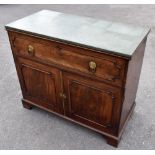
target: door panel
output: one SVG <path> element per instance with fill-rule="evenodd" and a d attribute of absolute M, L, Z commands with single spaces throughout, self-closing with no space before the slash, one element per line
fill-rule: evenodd
<path fill-rule="evenodd" d="M 88 119 L 92 121 L 103 125 L 107 125 L 111 123 L 112 109 L 113 108 L 112 104 L 113 104 L 112 100 L 111 95 L 110 95 L 104 91 L 100 90 L 96 88 L 91 87 L 85 84 L 81 84 L 74 81 L 72 81 L 69 86 L 70 88 L 70 100 L 72 104 L 71 105 L 71 113 L 75 113 L 75 115 Z M 88 103 L 90 104 L 87 104 Z"/>
<path fill-rule="evenodd" d="M 63 113 L 63 110 L 62 101 L 59 97 L 58 94 L 61 92 L 60 71 L 55 68 L 46 66 L 41 64 L 20 58 L 18 58 L 18 71 L 20 75 L 21 79 L 23 94 L 24 98 L 25 98 L 34 102 L 37 104 L 46 108 L 48 108 L 56 112 Z"/>
<path fill-rule="evenodd" d="M 44 100 L 45 102 L 50 104 L 50 102 L 52 103 L 56 103 L 56 92 L 55 87 L 56 89 L 55 80 L 52 74 L 48 72 L 31 67 L 32 66 L 24 65 L 22 63 L 22 69 L 21 67 L 22 74 L 24 78 L 23 79 L 25 84 L 25 88 L 27 95 L 40 99 L 40 100 Z"/>
<path fill-rule="evenodd" d="M 112 128 L 116 127 L 117 122 L 119 118 L 118 116 L 120 105 L 120 93 L 119 89 L 109 86 L 108 86 L 103 83 L 89 79 L 76 75 L 67 73 L 63 73 L 64 85 L 64 91 L 67 96 L 67 98 L 65 102 L 66 108 L 66 114 L 67 116 L 72 118 L 83 123 L 85 123 L 92 126 L 98 126 L 106 128 Z"/>

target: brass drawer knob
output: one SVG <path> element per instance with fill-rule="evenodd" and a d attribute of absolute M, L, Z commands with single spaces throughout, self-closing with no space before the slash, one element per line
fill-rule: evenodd
<path fill-rule="evenodd" d="M 34 56 L 35 51 L 34 53 L 34 47 L 32 45 L 28 45 L 28 53 L 30 56 Z"/>
<path fill-rule="evenodd" d="M 96 70 L 97 65 L 96 64 L 94 61 L 90 61 L 89 64 L 89 70 L 94 73 Z"/>

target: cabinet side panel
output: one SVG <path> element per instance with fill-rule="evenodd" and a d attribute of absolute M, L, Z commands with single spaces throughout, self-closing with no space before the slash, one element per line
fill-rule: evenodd
<path fill-rule="evenodd" d="M 126 79 L 125 89 L 124 96 L 124 100 L 122 110 L 121 116 L 120 123 L 119 131 L 121 131 L 124 125 L 134 106 L 137 91 L 140 75 L 141 69 L 143 61 L 143 59 L 145 48 L 147 38 L 145 38 L 139 46 L 132 57 L 128 64 L 128 69 Z"/>

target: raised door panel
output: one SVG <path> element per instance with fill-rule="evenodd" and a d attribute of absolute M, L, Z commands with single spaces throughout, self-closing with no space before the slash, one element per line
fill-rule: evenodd
<path fill-rule="evenodd" d="M 23 96 L 27 99 L 42 107 L 47 108 L 56 112 L 63 113 L 63 109 L 62 102 L 58 95 L 61 90 L 60 81 L 60 71 L 55 68 L 50 67 L 33 62 L 29 60 L 21 59 L 23 58 L 18 58 L 18 71 L 20 75 L 20 79 L 23 92 Z"/>
<path fill-rule="evenodd" d="M 25 84 L 25 88 L 27 95 L 37 98 L 41 100 L 43 100 L 47 103 L 51 102 L 54 103 L 56 102 L 56 96 L 55 83 L 54 78 L 52 74 L 48 72 L 35 68 L 32 67 L 24 64 L 22 64 L 22 68 L 21 69 L 23 77 L 24 82 Z"/>
<path fill-rule="evenodd" d="M 69 84 L 70 92 L 70 98 L 71 106 L 70 110 L 71 113 L 84 118 L 100 124 L 103 125 L 107 126 L 111 125 L 113 104 L 112 98 L 111 94 L 108 93 L 102 90 L 100 90 L 91 86 L 89 86 L 86 84 L 79 83 L 75 81 L 73 81 Z"/>
<path fill-rule="evenodd" d="M 117 124 L 119 119 L 119 113 L 121 105 L 120 98 L 121 93 L 119 89 L 118 88 L 114 88 L 110 86 L 105 85 L 104 83 L 89 79 L 75 75 L 67 73 L 63 73 L 64 85 L 64 92 L 67 96 L 65 103 L 66 107 L 66 111 L 65 111 L 67 116 L 72 118 L 73 119 L 88 125 L 102 130 L 110 129 L 112 130 L 117 128 Z"/>

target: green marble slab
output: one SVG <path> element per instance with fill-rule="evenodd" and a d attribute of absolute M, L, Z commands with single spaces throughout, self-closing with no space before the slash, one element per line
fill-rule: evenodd
<path fill-rule="evenodd" d="M 38 12 L 26 17 L 6 25 L 6 29 L 9 29 L 24 32 L 30 33 L 47 38 L 55 39 L 56 40 L 78 45 L 85 47 L 91 48 L 93 49 L 111 53 L 127 57 L 131 57 L 138 46 L 147 34 L 149 33 L 150 29 L 146 27 L 134 26 L 126 24 L 109 21 L 86 17 L 69 14 L 46 10 L 41 10 L 43 11 Z"/>

